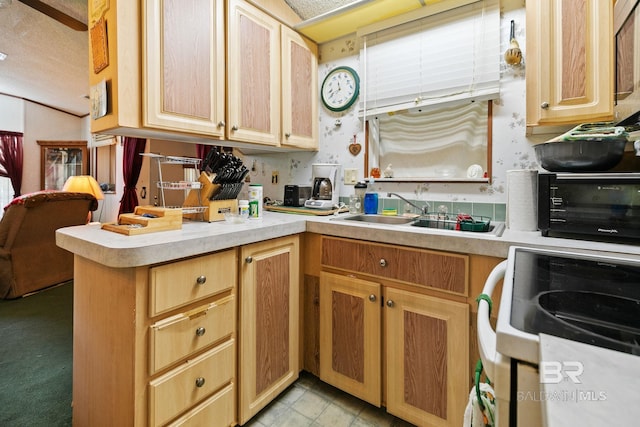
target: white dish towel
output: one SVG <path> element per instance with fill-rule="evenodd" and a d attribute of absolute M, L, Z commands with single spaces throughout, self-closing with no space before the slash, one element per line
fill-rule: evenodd
<path fill-rule="evenodd" d="M 483 411 L 477 401 L 477 396 L 475 388 L 473 386 L 469 395 L 469 400 L 465 410 L 463 427 L 493 427 L 495 424 L 495 415 L 494 417 L 495 407 L 494 398 L 495 394 L 493 389 L 488 383 L 480 383 L 480 397 L 485 408 Z"/>

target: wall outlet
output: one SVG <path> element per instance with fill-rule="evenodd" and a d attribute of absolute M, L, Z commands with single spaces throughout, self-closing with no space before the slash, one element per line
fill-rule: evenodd
<path fill-rule="evenodd" d="M 347 185 L 355 185 L 357 182 L 358 169 L 349 168 L 345 168 L 344 171 L 344 184 Z"/>

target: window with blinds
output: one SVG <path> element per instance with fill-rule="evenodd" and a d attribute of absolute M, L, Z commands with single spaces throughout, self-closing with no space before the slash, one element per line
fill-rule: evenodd
<path fill-rule="evenodd" d="M 361 60 L 363 64 L 363 91 L 360 101 L 360 114 L 365 116 L 417 108 L 424 110 L 431 108 L 436 109 L 474 100 L 488 100 L 498 98 L 500 73 L 500 21 L 498 0 L 483 0 L 455 9 L 368 34 L 359 33 L 362 39 Z"/>

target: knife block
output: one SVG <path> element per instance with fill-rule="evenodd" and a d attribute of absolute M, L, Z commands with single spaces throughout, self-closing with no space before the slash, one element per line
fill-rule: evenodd
<path fill-rule="evenodd" d="M 224 213 L 232 212 L 233 213 L 238 213 L 238 203 L 237 199 L 231 199 L 227 200 L 209 200 L 209 209 L 203 214 L 206 221 L 211 222 L 220 221 L 224 220 Z"/>

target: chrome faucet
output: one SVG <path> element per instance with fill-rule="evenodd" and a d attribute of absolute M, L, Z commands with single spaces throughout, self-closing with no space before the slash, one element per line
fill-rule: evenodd
<path fill-rule="evenodd" d="M 419 210 L 422 214 L 422 215 L 426 215 L 429 211 L 430 207 L 429 203 L 425 201 L 425 205 L 421 207 L 408 200 L 396 193 L 391 193 L 391 192 L 387 194 L 387 197 L 390 197 L 395 196 L 399 198 L 415 208 Z"/>

